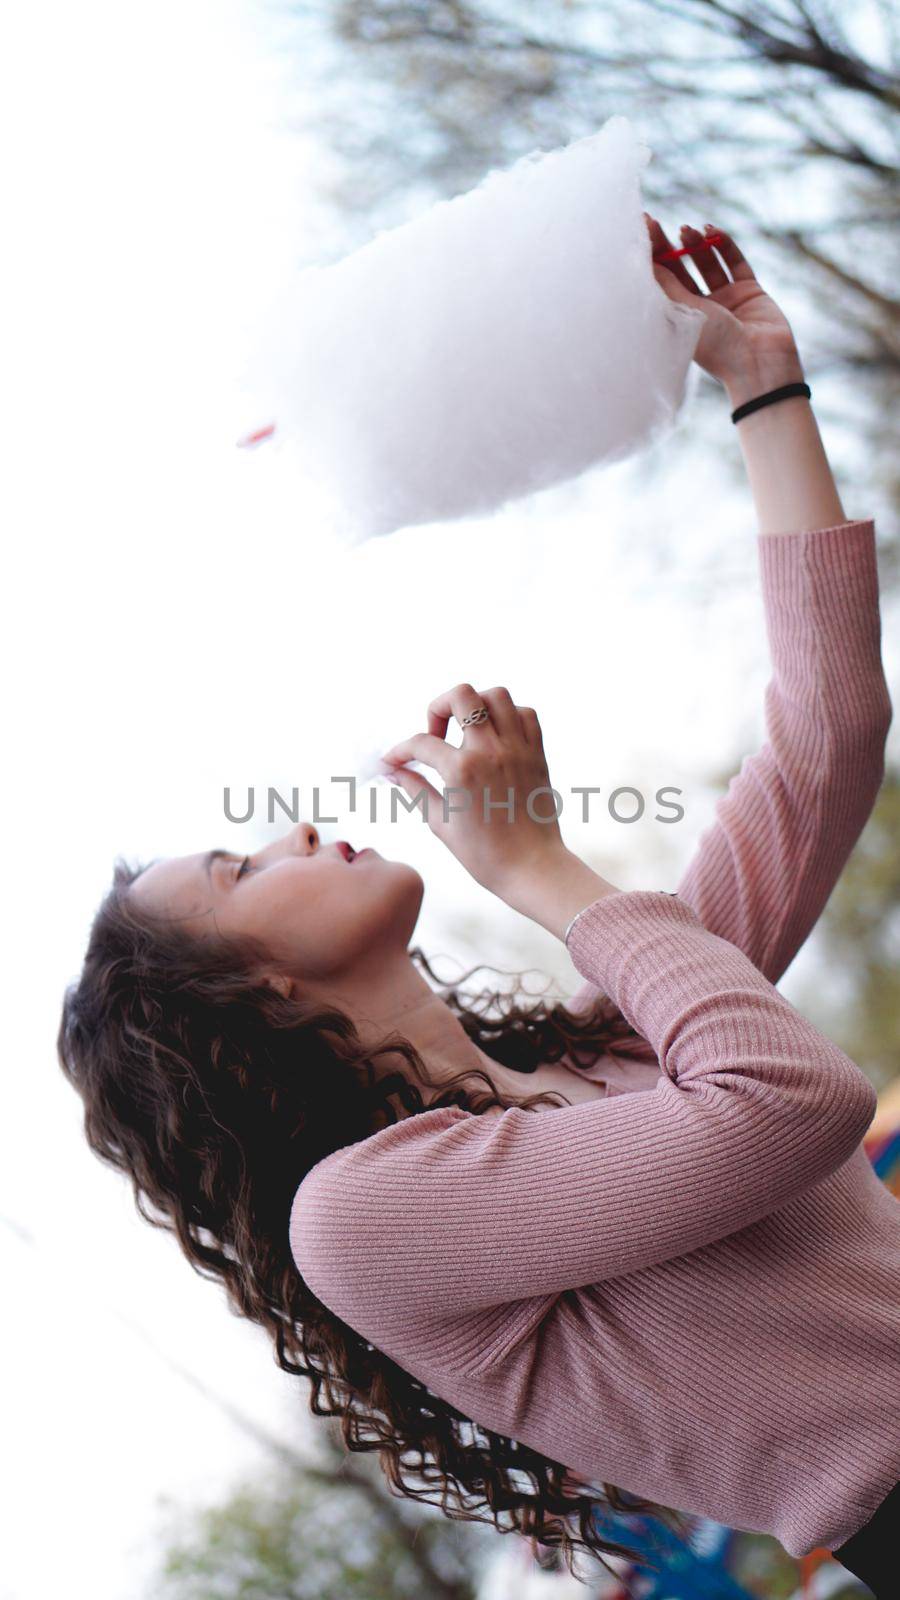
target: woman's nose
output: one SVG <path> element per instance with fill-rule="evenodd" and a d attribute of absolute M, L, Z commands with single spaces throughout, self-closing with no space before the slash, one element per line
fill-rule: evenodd
<path fill-rule="evenodd" d="M 319 838 L 317 830 L 314 825 L 308 822 L 301 822 L 286 834 L 268 844 L 255 854 L 254 859 L 258 865 L 269 865 L 291 856 L 313 854 L 319 847 Z"/>
<path fill-rule="evenodd" d="M 314 852 L 319 847 L 319 838 L 317 830 L 314 825 L 309 822 L 301 821 L 291 832 L 288 838 L 288 848 L 297 853 L 306 854 Z"/>

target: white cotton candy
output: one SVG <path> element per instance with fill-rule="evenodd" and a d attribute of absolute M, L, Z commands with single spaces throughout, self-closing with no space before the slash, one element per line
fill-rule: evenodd
<path fill-rule="evenodd" d="M 671 426 L 685 397 L 688 371 L 702 330 L 703 312 L 672 302 L 654 279 L 638 175 L 652 157 L 626 117 L 616 115 L 596 133 L 549 153 L 532 152 L 506 170 L 491 171 L 475 188 L 374 239 L 332 266 L 305 270 L 278 311 L 278 327 L 265 354 L 259 394 L 276 425 L 276 446 L 298 452 L 304 478 L 334 506 L 335 527 L 351 543 L 405 526 L 489 513 L 509 502 L 640 450 Z"/>
<path fill-rule="evenodd" d="M 381 760 L 381 750 L 375 746 L 367 746 L 366 748 L 355 753 L 349 762 L 349 766 L 358 783 L 365 785 L 377 781 L 385 776 Z M 385 746 L 389 747 L 392 741 L 386 737 L 384 741 Z"/>

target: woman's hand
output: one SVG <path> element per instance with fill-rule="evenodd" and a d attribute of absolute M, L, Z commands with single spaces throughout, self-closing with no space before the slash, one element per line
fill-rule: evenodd
<path fill-rule="evenodd" d="M 706 232 L 721 234 L 721 243 L 667 263 L 653 262 L 654 276 L 670 299 L 702 310 L 706 319 L 694 357 L 701 367 L 724 384 L 735 406 L 769 388 L 805 379 L 791 327 L 775 301 L 762 289 L 743 253 L 728 234 L 707 224 L 703 233 L 685 224 L 681 230 L 682 246 L 699 246 Z M 674 248 L 657 220 L 644 212 L 653 257 Z M 709 291 L 705 295 L 686 269 L 685 260 L 689 258 Z"/>
<path fill-rule="evenodd" d="M 469 683 L 462 683 L 433 699 L 428 708 L 428 729 L 396 744 L 382 756 L 408 795 L 423 797 L 420 803 L 430 830 L 448 847 L 475 880 L 501 897 L 513 880 L 538 870 L 541 865 L 564 851 L 536 712 L 531 707 L 515 705 L 505 686 L 478 692 Z M 489 719 L 463 729 L 463 744 L 458 747 L 448 744 L 445 737 L 451 715 L 458 721 L 483 705 L 488 709 Z M 422 776 L 399 765 L 413 759 L 431 767 L 444 779 L 445 797 Z"/>
<path fill-rule="evenodd" d="M 561 939 L 574 913 L 606 894 L 619 892 L 563 845 L 537 715 L 533 708 L 514 704 L 505 686 L 479 692 L 466 682 L 436 697 L 428 706 L 428 729 L 394 745 L 381 758 L 404 791 L 419 802 L 427 823 L 478 883 Z M 483 705 L 488 709 L 489 719 L 465 728 L 461 747 L 449 746 L 445 737 L 450 716 L 460 720 Z M 414 759 L 435 769 L 443 779 L 446 796 L 439 793 L 424 777 L 401 764 Z"/>

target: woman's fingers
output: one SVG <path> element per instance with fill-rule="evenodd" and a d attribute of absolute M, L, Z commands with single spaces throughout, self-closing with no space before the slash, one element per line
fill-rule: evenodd
<path fill-rule="evenodd" d="M 683 265 L 683 257 L 668 261 L 655 263 L 669 272 L 682 287 L 694 295 L 700 295 L 702 292 Z M 658 221 L 645 212 L 651 244 L 651 251 L 653 258 L 676 248 L 670 241 Z"/>
<path fill-rule="evenodd" d="M 452 716 L 461 724 L 463 717 L 483 706 L 489 711 L 489 719 L 470 726 L 480 731 L 491 725 L 500 736 L 523 737 L 523 730 L 510 694 L 506 687 L 497 687 L 479 692 L 469 683 L 461 683 L 433 699 L 427 709 L 429 734 L 445 739 L 449 721 Z"/>
<path fill-rule="evenodd" d="M 476 750 L 490 761 L 496 760 L 502 747 L 509 753 L 533 750 L 543 759 L 542 735 L 536 712 L 529 706 L 517 706 L 504 685 L 478 692 L 470 683 L 462 683 L 434 698 L 428 705 L 429 731 L 417 733 L 391 746 L 380 758 L 386 775 L 398 777 L 411 795 L 426 791 L 429 804 L 441 797 L 420 773 L 395 770 L 411 761 L 417 761 L 433 768 L 443 778 L 445 787 L 459 787 L 462 763 L 471 762 Z M 484 721 L 470 726 L 476 737 L 471 744 L 465 744 L 468 727 L 463 730 L 463 745 L 457 746 L 447 743 L 445 735 L 451 716 L 461 721 L 467 714 L 483 706 L 487 707 L 490 716 Z"/>
<path fill-rule="evenodd" d="M 479 692 L 469 683 L 462 683 L 434 698 L 428 705 L 429 731 L 417 733 L 391 746 L 381 757 L 384 773 L 396 782 L 414 799 L 424 793 L 429 827 L 441 837 L 445 837 L 446 821 L 440 823 L 442 799 L 439 793 L 422 774 L 409 769 L 405 764 L 414 760 L 431 767 L 441 776 L 445 790 L 459 787 L 466 761 L 470 764 L 478 751 L 479 759 L 494 762 L 503 748 L 509 757 L 515 752 L 536 752 L 537 760 L 544 762 L 542 735 L 537 713 L 532 707 L 515 705 L 507 687 L 498 686 Z M 489 719 L 463 729 L 463 745 L 457 746 L 447 743 L 445 736 L 450 718 L 460 719 L 482 706 L 488 707 Z M 467 745 L 465 738 L 471 731 L 476 737 Z"/>
<path fill-rule="evenodd" d="M 702 232 L 687 224 L 680 229 L 683 244 L 692 246 L 691 261 L 711 292 L 731 281 L 737 282 L 756 281 L 753 269 L 731 235 L 720 228 L 707 224 Z M 656 257 L 674 248 L 658 221 L 644 212 L 651 241 L 652 255 Z M 667 262 L 655 262 L 672 273 L 681 285 L 695 295 L 702 293 L 684 265 L 684 257 Z M 717 235 L 717 244 L 713 247 L 694 248 L 703 245 L 705 232 Z M 716 252 L 728 271 L 724 271 Z"/>
<path fill-rule="evenodd" d="M 524 739 L 525 731 L 517 708 L 508 689 L 502 686 L 497 686 L 482 692 L 481 698 L 488 708 L 494 728 L 501 737 L 512 739 Z"/>
<path fill-rule="evenodd" d="M 712 292 L 723 287 L 730 281 L 726 272 L 716 256 L 713 248 L 704 245 L 704 236 L 695 228 L 689 225 L 682 225 L 681 236 L 684 244 L 693 248 L 700 246 L 692 256 L 693 263 L 708 288 Z"/>
<path fill-rule="evenodd" d="M 435 697 L 429 704 L 427 709 L 428 733 L 442 739 L 446 737 L 449 720 L 454 716 L 459 722 L 462 717 L 475 710 L 483 703 L 483 699 L 470 683 L 463 682 Z"/>
<path fill-rule="evenodd" d="M 421 732 L 397 743 L 381 755 L 382 761 L 390 765 L 398 765 L 415 759 L 435 769 L 448 784 L 453 783 L 459 751 L 457 747 L 450 745 L 443 739 L 429 733 Z"/>
<path fill-rule="evenodd" d="M 434 732 L 420 732 L 393 745 L 382 758 L 386 775 L 401 786 L 416 804 L 423 799 L 422 818 L 478 883 L 504 898 L 521 880 L 530 879 L 546 863 L 551 869 L 563 847 L 556 810 L 557 796 L 551 785 L 537 715 L 531 706 L 515 706 L 506 688 L 499 686 L 479 693 L 471 684 L 462 684 L 431 701 L 428 712 L 438 727 L 483 705 L 489 708 L 490 718 L 465 729 L 462 745 L 456 747 Z M 411 760 L 433 767 L 443 781 L 443 796 L 418 773 L 402 767 Z"/>
<path fill-rule="evenodd" d="M 519 714 L 526 740 L 542 749 L 543 745 L 542 732 L 538 716 L 534 708 L 527 706 L 517 706 L 515 709 Z"/>
<path fill-rule="evenodd" d="M 425 794 L 425 816 L 429 826 L 440 836 L 440 826 L 435 823 L 441 815 L 441 796 L 423 775 L 404 768 L 400 768 L 389 775 L 391 782 L 395 783 L 415 800 L 421 792 Z"/>
<path fill-rule="evenodd" d="M 744 281 L 751 281 L 755 280 L 755 275 L 748 261 L 730 235 L 720 229 L 716 229 L 721 239 L 716 248 L 719 254 L 725 262 L 735 282 Z"/>

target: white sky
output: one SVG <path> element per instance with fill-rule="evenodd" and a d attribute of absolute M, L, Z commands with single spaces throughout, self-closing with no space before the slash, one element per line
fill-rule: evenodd
<path fill-rule="evenodd" d="M 126 1185 L 86 1151 L 78 1103 L 55 1064 L 54 1043 L 62 985 L 77 973 L 91 912 L 108 883 L 112 858 L 260 844 L 270 830 L 225 824 L 222 785 L 294 786 L 332 812 L 328 775 L 422 727 L 426 701 L 458 680 L 505 685 L 541 714 L 551 773 L 558 786 L 636 784 L 648 800 L 644 820 L 625 830 L 599 812 L 588 830 L 568 808 L 562 822 L 568 844 L 596 855 L 624 887 L 673 886 L 713 808 L 697 777 L 714 760 L 736 765 L 760 741 L 767 660 L 751 499 L 728 488 L 717 456 L 692 451 L 690 405 L 663 450 L 666 471 L 648 492 L 637 461 L 538 497 L 487 522 L 405 532 L 345 552 L 327 536 L 283 452 L 233 448 L 246 414 L 239 365 L 270 284 L 300 261 L 332 254 L 337 231 L 311 191 L 324 158 L 309 139 L 280 126 L 287 69 L 251 0 L 158 0 L 154 7 L 53 3 L 18 11 L 1 98 L 9 125 L 8 213 L 16 218 L 13 275 L 4 298 L 6 493 L 10 504 L 4 674 L 13 758 L 6 785 L 6 1087 L 0 1213 L 28 1230 L 33 1244 L 0 1227 L 5 1299 L 3 1506 L 7 1513 L 0 1600 L 138 1596 L 155 1561 L 151 1538 L 158 1495 L 209 1502 L 240 1474 L 271 1470 L 269 1459 L 165 1364 L 169 1355 L 286 1439 L 306 1438 L 306 1392 L 278 1371 L 263 1334 L 228 1315 L 220 1290 L 192 1274 L 174 1242 L 137 1218 Z M 429 886 L 416 936 L 430 952 L 539 963 L 573 989 L 579 980 L 555 941 L 490 900 L 416 819 L 378 824 L 346 812 L 321 831 L 413 860 Z M 670 830 L 652 822 L 654 789 L 667 783 L 683 788 L 686 820 Z M 706 606 L 691 593 L 698 573 L 722 591 Z M 461 915 L 480 920 L 476 938 L 450 926 Z M 723 402 L 722 451 L 737 450 Z M 848 516 L 874 508 L 851 493 Z M 390 791 L 376 787 L 383 817 Z"/>

